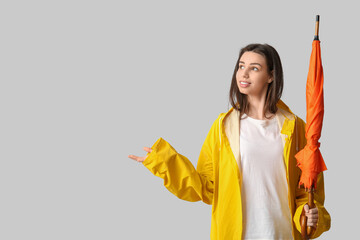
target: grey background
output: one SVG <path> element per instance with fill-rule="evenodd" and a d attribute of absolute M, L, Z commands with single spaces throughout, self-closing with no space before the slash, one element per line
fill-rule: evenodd
<path fill-rule="evenodd" d="M 348 236 L 353 240 L 357 233 L 356 217 L 359 213 L 357 202 L 358 134 L 358 90 L 359 18 L 355 1 L 221 1 L 84 1 L 2 1 L 0 8 L 0 81 L 0 239 L 210 239 L 211 206 L 198 202 L 193 203 L 180 200 L 164 188 L 162 179 L 154 176 L 141 164 L 127 158 L 128 154 L 145 155 L 142 146 L 151 146 L 160 136 L 169 141 L 176 150 L 190 159 L 195 167 L 201 146 L 212 123 L 220 113 L 229 110 L 228 97 L 229 84 L 240 48 L 252 42 L 269 43 L 277 49 L 282 59 L 285 78 L 284 100 L 297 115 L 306 119 L 305 88 L 316 14 L 321 14 L 320 33 L 325 81 L 325 116 L 320 148 L 329 170 L 325 172 L 326 206 L 332 217 L 332 228 L 319 239 L 335 239 Z"/>

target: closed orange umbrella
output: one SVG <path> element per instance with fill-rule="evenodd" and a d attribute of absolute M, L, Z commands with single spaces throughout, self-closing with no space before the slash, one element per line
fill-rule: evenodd
<path fill-rule="evenodd" d="M 302 172 L 301 177 L 299 182 L 299 186 L 303 184 L 305 188 L 309 193 L 309 199 L 308 204 L 310 208 L 314 208 L 315 206 L 313 202 L 313 191 L 316 186 L 318 174 L 323 171 L 327 170 L 327 169 L 319 149 L 320 145 L 319 140 L 321 133 L 323 121 L 324 111 L 323 82 L 323 71 L 321 59 L 320 41 L 318 37 L 319 15 L 316 16 L 316 31 L 314 40 L 312 44 L 312 51 L 310 59 L 310 63 L 306 87 L 306 107 L 307 111 L 306 120 L 306 135 L 307 143 L 305 147 L 295 155 L 298 165 Z M 305 239 L 313 233 L 314 229 L 312 228 L 308 228 L 307 236 L 303 235 Z M 306 227 L 306 219 L 304 219 L 305 223 L 305 229 Z"/>

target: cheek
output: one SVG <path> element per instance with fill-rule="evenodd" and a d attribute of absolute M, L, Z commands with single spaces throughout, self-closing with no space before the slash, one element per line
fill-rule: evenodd
<path fill-rule="evenodd" d="M 237 72 L 236 77 L 236 83 L 239 88 L 240 75 L 239 72 Z"/>
<path fill-rule="evenodd" d="M 236 73 L 236 80 L 239 80 L 240 76 L 240 72 L 238 70 Z"/>

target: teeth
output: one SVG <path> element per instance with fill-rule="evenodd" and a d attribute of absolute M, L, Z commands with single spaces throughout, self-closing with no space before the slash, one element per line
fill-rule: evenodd
<path fill-rule="evenodd" d="M 251 83 L 243 82 L 239 82 L 242 84 L 249 84 Z"/>

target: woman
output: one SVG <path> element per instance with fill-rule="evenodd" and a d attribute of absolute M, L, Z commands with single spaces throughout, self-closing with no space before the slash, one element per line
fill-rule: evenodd
<path fill-rule="evenodd" d="M 143 148 L 149 153 L 144 157 L 129 155 L 130 158 L 142 163 L 155 175 L 164 179 L 164 184 L 167 189 L 181 199 L 189 201 L 201 201 L 212 205 L 211 240 L 246 239 L 301 239 L 300 217 L 304 208 L 308 219 L 308 225 L 316 227 L 313 238 L 317 237 L 330 228 L 330 217 L 324 206 L 324 190 L 323 173 L 319 174 L 314 200 L 316 208 L 310 209 L 307 205 L 307 194 L 302 188 L 298 188 L 298 181 L 301 173 L 296 164 L 295 154 L 305 146 L 306 142 L 304 121 L 293 113 L 280 99 L 283 88 L 283 73 L 280 58 L 276 50 L 272 46 L 265 44 L 251 44 L 241 49 L 235 68 L 230 89 L 230 101 L 232 108 L 226 113 L 220 114 L 213 124 L 202 147 L 196 169 L 188 159 L 175 151 L 170 144 L 160 137 L 151 148 Z"/>

